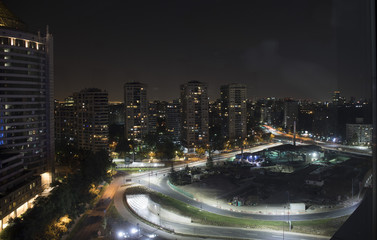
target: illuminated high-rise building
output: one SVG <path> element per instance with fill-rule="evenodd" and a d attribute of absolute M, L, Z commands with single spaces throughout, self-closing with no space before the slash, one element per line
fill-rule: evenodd
<path fill-rule="evenodd" d="M 137 82 L 129 82 L 124 84 L 124 96 L 125 118 L 125 135 L 127 139 L 141 140 L 144 135 L 148 133 L 148 109 L 147 92 L 147 88 L 146 84 L 141 83 Z"/>
<path fill-rule="evenodd" d="M 84 89 L 77 93 L 73 93 L 73 97 L 75 116 L 75 126 L 77 147 L 81 149 L 90 150 L 94 152 L 102 150 L 108 150 L 108 133 L 109 115 L 108 92 L 95 88 L 90 88 L 88 89 Z"/>
<path fill-rule="evenodd" d="M 222 127 L 224 136 L 230 139 L 240 139 L 246 138 L 247 134 L 247 124 L 246 91 L 246 86 L 242 84 L 236 84 L 232 84 L 221 86 L 221 103 L 222 115 L 221 113 L 222 121 Z"/>
<path fill-rule="evenodd" d="M 333 92 L 333 96 L 332 103 L 335 105 L 344 105 L 345 103 L 345 98 L 341 96 L 341 92 L 339 91 L 335 91 Z"/>
<path fill-rule="evenodd" d="M 55 143 L 57 144 L 77 146 L 77 141 L 76 135 L 77 131 L 75 127 L 75 122 L 76 118 L 75 117 L 74 100 L 72 96 L 66 98 L 63 102 L 56 102 L 55 105 Z"/>
<path fill-rule="evenodd" d="M 171 135 L 175 141 L 180 141 L 181 137 L 181 105 L 179 100 L 172 100 L 174 101 L 168 103 L 166 107 L 166 126 L 167 130 Z"/>
<path fill-rule="evenodd" d="M 184 145 L 189 148 L 194 148 L 200 146 L 206 145 L 209 140 L 209 113 L 208 108 L 209 103 L 207 89 L 207 84 L 201 82 L 195 81 L 191 81 L 181 86 L 182 122 L 182 140 Z"/>
<path fill-rule="evenodd" d="M 32 205 L 32 200 L 46 188 L 52 180 L 54 169 L 54 139 L 53 58 L 53 39 L 47 28 L 46 34 L 35 34 L 28 31 L 26 25 L 21 21 L 0 2 L 0 231 L 6 226 L 9 219 L 19 216 Z"/>

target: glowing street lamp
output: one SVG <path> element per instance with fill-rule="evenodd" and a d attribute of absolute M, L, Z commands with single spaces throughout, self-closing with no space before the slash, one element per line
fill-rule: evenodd
<path fill-rule="evenodd" d="M 125 237 L 125 233 L 121 231 L 118 232 L 118 237 L 120 238 L 124 238 Z"/>

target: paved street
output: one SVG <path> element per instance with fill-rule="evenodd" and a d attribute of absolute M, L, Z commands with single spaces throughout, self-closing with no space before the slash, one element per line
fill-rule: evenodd
<path fill-rule="evenodd" d="M 167 181 L 167 177 L 161 178 L 158 185 L 153 181 L 149 181 L 147 177 L 139 176 L 137 181 L 141 184 L 148 187 L 149 185 L 152 190 L 159 192 L 186 203 L 195 207 L 200 208 L 206 211 L 222 215 L 228 216 L 250 218 L 261 220 L 287 221 L 288 217 L 288 212 L 281 208 L 277 215 L 269 215 L 257 214 L 242 212 L 238 212 L 236 207 L 233 207 L 233 212 L 228 209 L 220 209 L 202 202 L 196 201 L 182 194 L 175 191 L 168 186 Z M 328 218 L 334 218 L 349 215 L 357 208 L 358 204 L 349 207 L 317 213 L 294 215 L 290 213 L 289 218 L 292 221 L 312 220 Z"/>
<path fill-rule="evenodd" d="M 281 231 L 270 231 L 241 228 L 222 227 L 212 226 L 207 226 L 196 224 L 183 224 L 160 220 L 161 225 L 169 229 L 174 229 L 175 233 L 209 236 L 207 239 L 216 239 L 216 237 L 227 237 L 235 239 L 266 239 L 271 240 L 275 239 L 304 240 L 312 240 L 329 239 L 329 237 L 315 236 L 311 235 L 288 232 L 282 229 Z M 124 206 L 122 198 L 124 194 L 125 188 L 120 188 L 114 199 L 117 210 L 121 213 L 121 215 L 128 219 L 132 218 L 135 224 L 139 222 L 133 215 L 129 213 L 127 208 Z M 144 219 L 158 219 L 158 216 L 153 216 L 153 213 L 146 211 L 145 206 L 143 206 L 138 203 L 132 203 L 133 210 L 141 215 Z M 165 237 L 167 239 L 184 239 L 184 237 L 165 233 L 161 231 L 158 231 L 157 235 Z M 148 225 L 142 227 L 150 228 Z M 187 239 L 194 239 L 193 237 Z"/>
<path fill-rule="evenodd" d="M 107 186 L 101 198 L 96 206 L 92 210 L 88 210 L 87 215 L 83 222 L 81 224 L 82 228 L 73 235 L 71 239 L 91 239 L 93 236 L 97 236 L 102 224 L 103 219 L 106 210 L 109 206 L 115 194 L 121 185 L 123 181 L 123 177 L 117 177 Z"/>
<path fill-rule="evenodd" d="M 139 223 L 144 231 L 153 233 L 156 229 L 148 225 L 142 223 L 128 211 L 123 202 L 123 195 L 125 188 L 120 186 L 128 181 L 125 179 L 132 179 L 132 183 L 138 183 L 145 186 L 188 204 L 206 211 L 228 216 L 263 220 L 288 221 L 288 212 L 282 209 L 274 215 L 266 215 L 247 212 L 240 212 L 235 208 L 231 210 L 225 208 L 221 209 L 217 207 L 190 198 L 171 189 L 167 183 L 167 176 L 170 171 L 170 167 L 149 172 L 119 177 L 115 178 L 105 191 L 101 199 L 100 204 L 90 212 L 83 225 L 85 227 L 76 234 L 73 239 L 88 239 L 96 234 L 102 222 L 102 218 L 105 214 L 104 210 L 109 206 L 110 200 L 114 198 L 114 202 L 115 206 L 121 215 L 129 222 L 135 225 Z M 301 235 L 284 231 L 284 238 L 283 231 L 265 231 L 235 228 L 227 228 L 211 226 L 203 226 L 196 224 L 186 225 L 165 221 L 159 223 L 169 229 L 173 229 L 177 232 L 187 234 L 203 235 L 216 237 L 223 236 L 227 236 L 236 238 L 257 239 L 327 239 L 322 237 Z M 289 214 L 289 220 L 294 221 L 308 220 L 339 217 L 351 214 L 357 207 L 357 205 L 325 212 L 295 215 Z M 176 234 L 171 234 L 161 230 L 157 230 L 156 234 L 166 239 L 195 239 L 191 237 L 185 238 L 181 236 L 177 237 Z M 215 162 L 224 161 L 240 152 L 233 152 L 213 156 Z M 274 146 L 280 145 L 281 143 L 260 146 L 250 149 L 245 149 L 245 151 L 253 152 Z M 205 165 L 206 161 L 202 160 L 188 164 L 190 167 L 194 166 Z M 142 213 L 138 212 L 147 219 L 153 219 L 152 213 L 146 212 Z M 178 165 L 174 168 L 178 170 L 186 166 L 184 165 Z M 133 210 L 137 211 L 137 207 Z"/>

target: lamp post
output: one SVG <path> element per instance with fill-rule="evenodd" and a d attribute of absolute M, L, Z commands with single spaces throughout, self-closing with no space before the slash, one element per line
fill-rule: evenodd
<path fill-rule="evenodd" d="M 287 209 L 288 213 L 287 216 L 288 222 L 289 232 L 291 229 L 291 224 L 289 218 L 290 203 L 289 192 L 288 190 L 287 193 L 288 200 Z"/>
<path fill-rule="evenodd" d="M 285 231 L 284 226 L 284 220 L 283 222 L 283 240 L 284 240 L 284 229 Z M 285 210 L 286 206 L 284 206 L 284 218 L 285 220 Z"/>

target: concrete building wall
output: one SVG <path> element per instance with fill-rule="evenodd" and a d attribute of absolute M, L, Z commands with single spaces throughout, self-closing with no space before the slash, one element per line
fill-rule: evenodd
<path fill-rule="evenodd" d="M 170 221 L 172 221 L 174 218 L 174 222 L 188 224 L 186 223 L 191 223 L 191 218 L 182 216 L 167 210 L 163 208 L 158 204 L 154 202 L 149 198 L 148 199 L 148 208 L 151 212 L 155 214 L 161 218 L 161 220 Z"/>
<path fill-rule="evenodd" d="M 372 142 L 372 133 L 373 129 L 372 124 L 346 124 L 346 138 L 348 142 L 353 143 L 353 142 L 357 144 L 370 145 Z"/>

